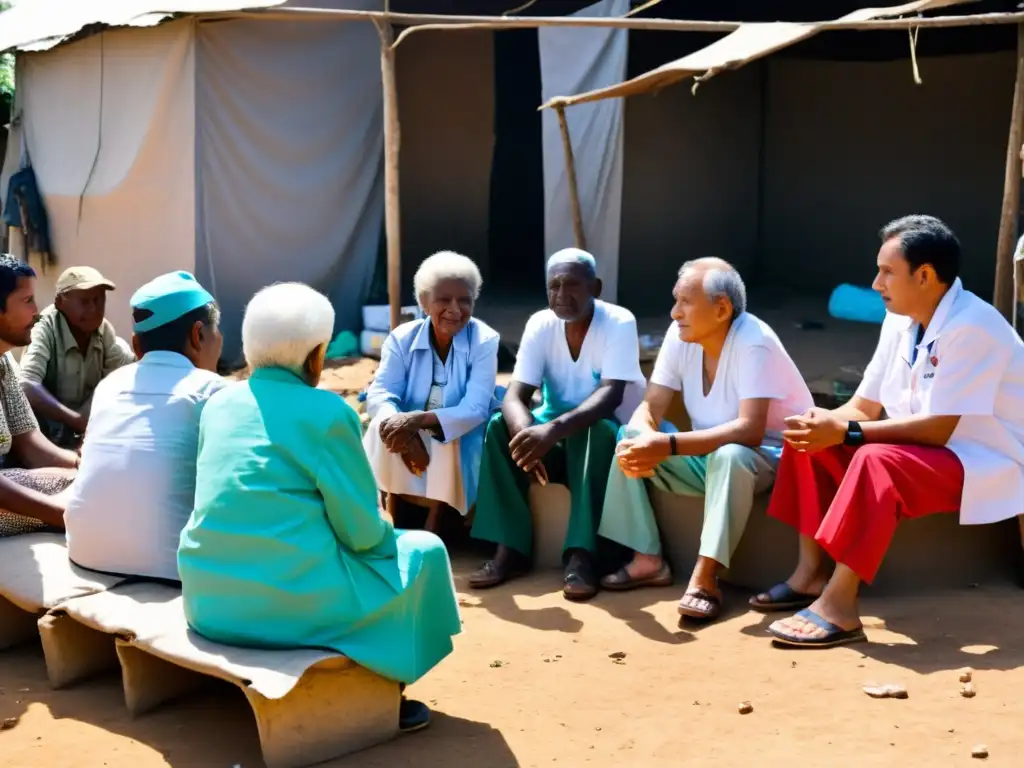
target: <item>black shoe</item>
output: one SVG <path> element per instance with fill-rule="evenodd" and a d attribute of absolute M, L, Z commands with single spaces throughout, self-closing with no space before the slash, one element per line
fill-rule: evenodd
<path fill-rule="evenodd" d="M 399 722 L 399 731 L 404 734 L 418 731 L 427 727 L 430 723 L 430 709 L 420 701 L 403 698 L 400 703 Z"/>
<path fill-rule="evenodd" d="M 568 562 L 566 566 L 563 587 L 563 594 L 566 599 L 573 601 L 585 601 L 594 597 L 598 592 L 598 580 L 593 565 L 592 558 L 588 552 L 581 550 L 573 550 L 569 555 Z"/>

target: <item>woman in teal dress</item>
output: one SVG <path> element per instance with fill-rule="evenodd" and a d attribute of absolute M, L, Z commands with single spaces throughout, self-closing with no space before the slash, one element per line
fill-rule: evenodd
<path fill-rule="evenodd" d="M 442 542 L 432 533 L 396 530 L 378 506 L 374 479 L 363 450 L 358 416 L 338 395 L 316 388 L 335 321 L 329 300 L 306 285 L 292 283 L 274 285 L 257 293 L 247 307 L 242 328 L 244 353 L 252 376 L 221 391 L 209 400 L 201 417 L 194 512 L 181 535 L 178 560 L 186 619 L 195 631 L 213 641 L 231 645 L 270 648 L 324 647 L 333 649 L 381 675 L 405 684 L 418 680 L 452 651 L 452 639 L 461 629 L 450 564 Z M 427 725 L 430 712 L 420 703 L 402 699 L 402 729 L 411 730 Z"/>

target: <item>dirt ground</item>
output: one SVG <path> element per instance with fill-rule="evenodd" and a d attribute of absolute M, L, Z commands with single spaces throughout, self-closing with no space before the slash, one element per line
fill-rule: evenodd
<path fill-rule="evenodd" d="M 507 766 L 955 766 L 981 763 L 970 756 L 974 745 L 987 745 L 990 765 L 1019 766 L 1024 676 L 1024 619 L 1020 591 L 986 585 L 940 595 L 865 600 L 869 643 L 828 652 L 785 651 L 772 648 L 764 633 L 765 618 L 743 608 L 746 595 L 730 591 L 726 620 L 704 629 L 678 628 L 675 604 L 682 587 L 625 594 L 603 594 L 587 605 L 570 604 L 558 592 L 559 573 L 540 573 L 489 592 L 469 594 L 464 581 L 477 559 L 465 554 L 454 559 L 464 625 L 453 655 L 408 692 L 435 708 L 431 729 L 325 765 L 352 768 L 415 766 L 443 768 L 499 768 Z M 113 676 L 54 693 L 47 687 L 40 648 L 33 645 L 0 654 L 0 718 L 19 718 L 16 726 L 0 732 L 0 764 L 7 768 L 120 768 L 257 768 L 262 765 L 254 723 L 239 691 L 220 685 L 132 721 L 125 712 L 118 679 Z M 871 700 L 861 689 L 867 683 L 906 685 L 907 700 Z M 959 696 L 958 669 L 973 666 L 977 697 Z M 738 704 L 750 701 L 754 712 L 739 715 Z"/>

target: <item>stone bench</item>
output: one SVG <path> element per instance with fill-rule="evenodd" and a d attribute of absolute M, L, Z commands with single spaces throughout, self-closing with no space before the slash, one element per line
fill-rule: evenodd
<path fill-rule="evenodd" d="M 1013 558 L 1020 548 L 1020 534 L 1016 520 L 981 526 L 960 526 L 956 514 L 937 515 L 901 523 L 871 590 L 879 592 L 959 588 L 975 584 L 1013 579 Z M 788 577 L 797 561 L 798 537 L 793 530 L 766 515 L 769 493 L 758 496 L 745 532 L 733 558 L 732 567 L 722 575 L 724 581 L 747 589 L 762 590 Z M 655 489 L 653 500 L 665 551 L 675 571 L 677 582 L 683 587 L 697 555 L 703 518 L 703 498 L 677 496 Z M 561 547 L 568 521 L 570 496 L 566 487 L 553 484 L 545 487 L 531 486 L 530 504 L 534 514 L 536 565 L 541 568 L 561 567 Z"/>
<path fill-rule="evenodd" d="M 64 535 L 60 533 L 32 533 L 0 538 L 0 650 L 26 642 L 37 636 L 37 619 L 51 608 L 69 599 L 100 592 L 121 582 L 123 578 L 90 572 L 72 565 L 68 559 Z"/>
<path fill-rule="evenodd" d="M 400 692 L 398 684 L 371 672 L 336 652 L 312 649 L 264 650 L 224 646 L 207 640 L 188 629 L 179 590 L 159 584 L 136 581 L 108 591 L 63 602 L 38 621 L 49 676 L 58 688 L 120 664 L 126 707 L 134 717 L 199 687 L 210 677 L 227 681 L 241 688 L 255 716 L 264 760 L 269 768 L 296 768 L 338 757 L 390 740 L 398 733 Z"/>

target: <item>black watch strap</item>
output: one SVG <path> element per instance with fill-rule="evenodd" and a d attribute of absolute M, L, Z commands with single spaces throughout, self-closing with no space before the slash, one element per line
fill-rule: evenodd
<path fill-rule="evenodd" d="M 844 444 L 850 446 L 859 446 L 864 444 L 864 434 L 861 425 L 857 422 L 852 420 L 848 422 L 847 430 L 844 439 Z"/>

